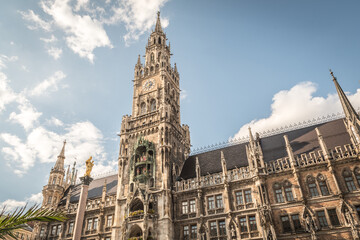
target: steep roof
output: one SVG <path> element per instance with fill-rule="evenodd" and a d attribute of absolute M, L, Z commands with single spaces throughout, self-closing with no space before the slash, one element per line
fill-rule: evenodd
<path fill-rule="evenodd" d="M 114 195 L 116 194 L 118 178 L 117 180 L 117 174 L 113 175 L 111 175 L 103 178 L 95 179 L 90 183 L 88 193 L 87 199 L 92 199 L 97 198 L 102 196 L 102 192 L 105 180 L 106 180 L 107 195 Z M 77 184 L 77 185 L 71 187 L 71 194 L 70 201 L 71 203 L 78 202 L 79 200 L 81 188 L 81 184 Z M 66 199 L 70 189 L 67 189 L 60 203 L 60 205 L 62 205 L 66 203 Z"/>
<path fill-rule="evenodd" d="M 318 127 L 329 149 L 351 143 L 350 137 L 346 130 L 343 119 L 339 119 L 328 122 L 319 124 L 290 131 L 262 138 L 260 140 L 265 162 L 272 161 L 287 156 L 285 142 L 283 136 L 287 134 L 295 155 L 321 150 L 320 148 L 315 130 L 316 127 Z M 201 175 L 205 175 L 223 171 L 222 170 L 220 158 L 221 151 L 223 151 L 228 170 L 238 167 L 248 166 L 248 164 L 245 147 L 249 143 L 248 142 L 222 148 L 190 156 L 185 162 L 180 177 L 184 179 L 192 178 L 196 177 L 195 169 L 196 157 L 198 157 L 201 171 Z"/>

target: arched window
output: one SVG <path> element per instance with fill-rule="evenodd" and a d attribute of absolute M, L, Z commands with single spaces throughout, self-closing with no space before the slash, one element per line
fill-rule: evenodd
<path fill-rule="evenodd" d="M 56 184 L 56 176 L 54 176 L 52 183 L 53 185 Z"/>
<path fill-rule="evenodd" d="M 161 58 L 161 52 L 159 52 L 158 55 L 157 61 L 160 62 Z"/>
<path fill-rule="evenodd" d="M 326 181 L 325 177 L 321 174 L 320 173 L 317 177 L 317 179 L 321 193 L 324 196 L 326 196 L 330 194 Z"/>
<path fill-rule="evenodd" d="M 360 168 L 357 167 L 354 169 L 354 173 L 356 177 L 356 179 L 360 187 Z"/>
<path fill-rule="evenodd" d="M 154 44 L 156 44 L 156 39 L 154 37 Z"/>
<path fill-rule="evenodd" d="M 287 201 L 294 201 L 294 199 L 292 190 L 292 186 L 290 182 L 289 181 L 285 181 L 284 184 L 284 188 L 285 196 Z"/>
<path fill-rule="evenodd" d="M 316 184 L 315 178 L 312 176 L 308 176 L 307 179 L 307 183 L 309 191 L 311 197 L 315 197 L 320 195 L 319 194 Z"/>
<path fill-rule="evenodd" d="M 154 99 L 152 99 L 150 105 L 150 111 L 155 111 L 156 109 L 156 100 Z"/>
<path fill-rule="evenodd" d="M 142 102 L 141 105 L 141 112 L 139 113 L 144 114 L 146 113 L 146 106 L 145 102 Z"/>
<path fill-rule="evenodd" d="M 161 44 L 161 38 L 159 36 L 158 40 L 158 44 Z"/>
<path fill-rule="evenodd" d="M 150 61 L 153 62 L 154 62 L 154 53 L 151 53 L 150 57 Z"/>
<path fill-rule="evenodd" d="M 343 173 L 344 180 L 346 185 L 349 192 L 357 190 L 356 189 L 356 188 L 352 174 L 349 170 L 344 170 Z"/>
<path fill-rule="evenodd" d="M 281 184 L 277 183 L 275 183 L 273 189 L 274 187 L 274 190 L 277 204 L 278 203 L 283 203 L 284 201 L 284 199 L 282 189 Z"/>

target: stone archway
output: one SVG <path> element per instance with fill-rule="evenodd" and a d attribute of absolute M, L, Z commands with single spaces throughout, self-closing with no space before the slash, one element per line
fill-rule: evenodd
<path fill-rule="evenodd" d="M 134 225 L 130 228 L 129 235 L 130 240 L 132 238 L 136 238 L 134 239 L 141 237 L 143 237 L 143 232 L 141 228 L 137 225 Z"/>

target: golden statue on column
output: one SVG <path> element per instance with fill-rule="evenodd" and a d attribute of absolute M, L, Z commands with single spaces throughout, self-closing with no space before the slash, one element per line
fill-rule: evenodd
<path fill-rule="evenodd" d="M 89 156 L 91 157 L 87 160 L 86 161 L 86 171 L 84 177 L 90 177 L 90 174 L 94 165 L 94 161 L 90 161 L 92 160 L 92 156 Z"/>

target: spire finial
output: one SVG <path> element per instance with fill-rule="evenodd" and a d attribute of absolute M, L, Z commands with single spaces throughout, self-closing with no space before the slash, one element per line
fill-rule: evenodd
<path fill-rule="evenodd" d="M 140 54 L 138 56 L 137 64 L 136 65 L 140 66 L 141 65 L 141 61 Z"/>
<path fill-rule="evenodd" d="M 155 32 L 162 32 L 161 24 L 160 17 L 160 11 L 158 11 L 157 14 L 157 19 L 155 28 Z"/>
<path fill-rule="evenodd" d="M 330 73 L 333 78 L 333 81 L 336 81 L 336 78 L 333 73 L 331 69 L 329 69 Z"/>

